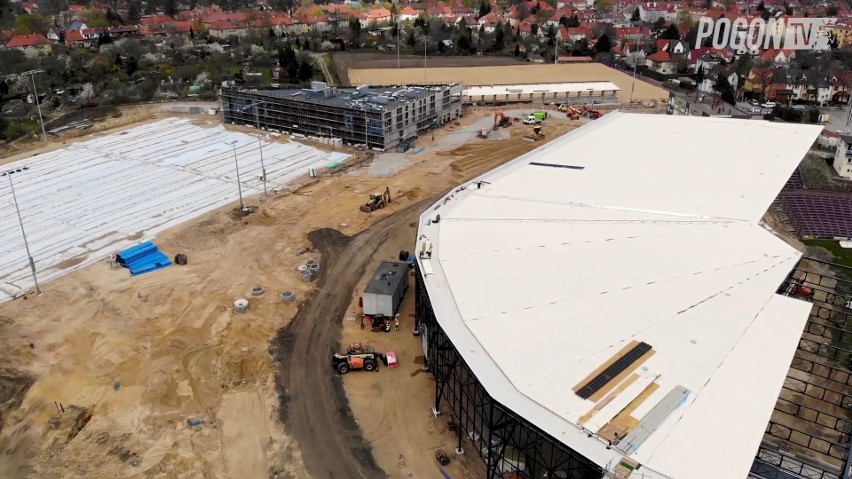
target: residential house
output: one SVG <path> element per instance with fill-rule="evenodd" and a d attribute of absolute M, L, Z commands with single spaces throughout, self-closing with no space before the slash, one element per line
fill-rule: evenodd
<path fill-rule="evenodd" d="M 66 30 L 65 37 L 65 42 L 66 46 L 71 47 L 90 47 L 94 44 L 91 38 L 87 38 L 83 33 L 85 30 Z"/>
<path fill-rule="evenodd" d="M 840 141 L 840 135 L 836 132 L 826 128 L 821 131 L 820 135 L 817 139 L 817 144 L 820 148 L 825 149 L 832 150 L 836 150 L 837 146 Z"/>
<path fill-rule="evenodd" d="M 33 34 L 29 35 L 17 35 L 12 37 L 5 46 L 10 49 L 16 49 L 23 52 L 26 56 L 30 57 L 49 53 L 51 49 L 51 42 L 44 35 L 38 34 Z"/>
<path fill-rule="evenodd" d="M 839 140 L 837 146 L 833 163 L 834 168 L 840 176 L 846 179 L 852 180 L 852 136 L 846 135 L 841 135 Z"/>
<path fill-rule="evenodd" d="M 59 32 L 55 27 L 51 27 L 46 34 L 46 38 L 52 42 L 58 42 L 60 38 Z"/>
<path fill-rule="evenodd" d="M 517 24 L 517 31 L 518 35 L 522 38 L 528 38 L 532 33 L 532 24 L 524 22 Z"/>
<path fill-rule="evenodd" d="M 676 22 L 678 18 L 678 10 L 676 4 L 665 2 L 646 2 L 648 3 L 643 3 L 638 6 L 639 10 L 640 19 L 645 22 L 653 23 L 657 21 L 661 18 L 667 22 Z"/>
<path fill-rule="evenodd" d="M 583 39 L 587 39 L 588 33 L 586 29 L 581 27 L 561 27 L 559 30 L 559 37 L 563 43 L 573 43 Z"/>
<path fill-rule="evenodd" d="M 845 104 L 849 101 L 850 93 L 850 87 L 852 87 L 852 72 L 844 70 L 835 70 L 831 72 L 831 101 L 835 104 Z"/>
<path fill-rule="evenodd" d="M 574 10 L 578 11 L 582 11 L 591 10 L 594 4 L 594 0 L 558 0 L 557 4 L 557 8 L 568 7 Z"/>
<path fill-rule="evenodd" d="M 712 93 L 716 92 L 716 86 L 724 77 L 728 82 L 732 87 L 734 92 L 738 91 L 739 78 L 736 72 L 732 67 L 721 65 L 716 65 L 706 72 L 703 79 L 698 86 L 698 90 L 707 93 Z"/>
<path fill-rule="evenodd" d="M 412 21 L 419 17 L 420 13 L 419 11 L 413 8 L 409 5 L 405 5 L 404 7 L 400 9 L 397 15 L 398 20 L 403 21 Z"/>
<path fill-rule="evenodd" d="M 661 74 L 669 75 L 675 73 L 675 62 L 670 54 L 665 51 L 659 51 L 651 55 L 646 58 L 646 66 L 650 69 Z"/>
<path fill-rule="evenodd" d="M 222 21 L 218 21 L 207 25 L 209 36 L 217 38 L 226 38 L 232 36 L 243 36 L 248 33 L 248 26 L 242 22 L 232 22 L 224 20 Z"/>
<path fill-rule="evenodd" d="M 757 99 L 761 101 L 767 100 L 775 98 L 775 89 L 773 84 L 774 68 L 767 68 L 755 67 L 750 70 L 743 83 L 743 87 L 742 92 L 745 97 Z"/>
<path fill-rule="evenodd" d="M 638 40 L 649 37 L 651 35 L 651 31 L 649 27 L 615 27 L 615 32 L 616 40 L 620 41 L 631 40 Z"/>
<path fill-rule="evenodd" d="M 644 48 L 640 44 L 633 42 L 626 42 L 623 48 L 623 54 L 626 64 L 632 67 L 636 67 L 638 65 L 647 65 L 647 54 Z"/>
<path fill-rule="evenodd" d="M 685 42 L 681 40 L 673 40 L 659 39 L 656 41 L 657 51 L 665 51 L 671 54 L 687 54 L 690 50 L 689 45 Z"/>
<path fill-rule="evenodd" d="M 706 72 L 712 67 L 726 62 L 724 58 L 711 48 L 703 47 L 702 48 L 691 50 L 688 55 L 689 68 L 696 72 L 700 70 Z"/>
<path fill-rule="evenodd" d="M 804 71 L 798 71 L 798 78 L 795 84 L 793 99 L 821 106 L 825 106 L 831 100 L 832 96 L 831 86 L 832 84 L 830 73 L 813 70 L 806 70 Z"/>
<path fill-rule="evenodd" d="M 783 64 L 787 64 L 795 57 L 795 53 L 793 50 L 769 49 L 758 55 L 758 60 L 766 63 Z"/>
<path fill-rule="evenodd" d="M 479 18 L 478 23 L 482 28 L 483 26 L 485 32 L 492 33 L 494 32 L 497 25 L 506 23 L 502 16 L 496 12 L 493 11 Z"/>

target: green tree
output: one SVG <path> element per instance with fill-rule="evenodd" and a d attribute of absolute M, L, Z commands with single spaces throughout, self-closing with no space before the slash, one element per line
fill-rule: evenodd
<path fill-rule="evenodd" d="M 163 10 L 166 15 L 172 16 L 177 12 L 177 8 L 175 0 L 165 0 L 163 4 Z"/>
<path fill-rule="evenodd" d="M 491 12 L 491 4 L 487 2 L 484 0 L 480 1 L 479 10 L 479 17 L 477 18 L 480 18 L 486 15 Z"/>
<path fill-rule="evenodd" d="M 46 34 L 53 23 L 49 18 L 36 14 L 20 14 L 15 19 L 14 33 L 19 35 L 38 34 Z"/>
<path fill-rule="evenodd" d="M 127 22 L 132 23 L 139 23 L 141 16 L 141 6 L 138 1 L 133 1 L 128 4 L 127 18 Z"/>
<path fill-rule="evenodd" d="M 661 39 L 674 40 L 680 40 L 680 33 L 678 27 L 673 23 L 666 28 L 660 36 Z"/>
<path fill-rule="evenodd" d="M 314 74 L 314 68 L 312 59 L 309 56 L 305 58 L 304 57 L 299 61 L 298 74 L 298 78 L 301 82 L 305 82 L 310 81 Z"/>
<path fill-rule="evenodd" d="M 496 31 L 495 40 L 495 50 L 499 51 L 503 51 L 506 47 L 504 30 L 501 23 L 498 23 Z"/>
<path fill-rule="evenodd" d="M 579 27 L 580 26 L 580 22 L 576 14 L 573 15 L 568 19 L 566 27 L 573 28 Z"/>
<path fill-rule="evenodd" d="M 361 24 L 359 19 L 354 16 L 350 16 L 348 23 L 349 29 L 353 36 L 353 40 L 357 41 L 360 37 L 361 31 Z"/>
<path fill-rule="evenodd" d="M 608 35 L 605 33 L 600 36 L 595 46 L 596 53 L 607 53 L 611 51 L 611 41 Z"/>
<path fill-rule="evenodd" d="M 630 21 L 633 22 L 638 22 L 641 20 L 639 8 L 635 8 L 632 14 Z"/>

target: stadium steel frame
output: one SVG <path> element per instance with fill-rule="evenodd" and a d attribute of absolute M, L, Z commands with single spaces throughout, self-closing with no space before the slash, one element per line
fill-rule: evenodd
<path fill-rule="evenodd" d="M 599 479 L 605 474 L 601 468 L 493 399 L 471 371 L 460 354 L 437 322 L 418 265 L 415 286 L 415 315 L 417 329 L 424 338 L 426 357 L 426 364 L 435 380 L 435 412 L 442 412 L 448 410 L 452 418 L 451 427 L 457 435 L 457 448 L 468 451 L 470 445 L 481 458 L 485 469 L 485 479 L 496 479 L 512 473 L 526 478 Z"/>
<path fill-rule="evenodd" d="M 821 479 L 850 478 L 850 453 L 852 446 L 852 336 L 852 268 L 805 257 L 791 272 L 777 292 L 812 302 L 813 306 L 786 378 L 751 471 L 751 477 L 768 479 L 789 478 Z M 812 296 L 796 290 L 799 285 L 813 290 Z"/>

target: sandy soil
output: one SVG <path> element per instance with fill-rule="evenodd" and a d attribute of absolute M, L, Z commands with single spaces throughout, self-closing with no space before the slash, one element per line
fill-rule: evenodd
<path fill-rule="evenodd" d="M 0 400 L 0 477 L 177 477 L 242 478 L 371 477 L 380 469 L 395 476 L 403 460 L 413 475 L 434 476 L 433 450 L 446 442 L 445 425 L 429 422 L 430 384 L 423 375 L 398 377 L 385 386 L 416 402 L 383 398 L 382 408 L 368 407 L 353 399 L 354 418 L 340 412 L 349 410 L 343 393 L 330 390 L 334 376 L 327 361 L 340 336 L 340 323 L 366 267 L 375 266 L 374 250 L 383 258 L 411 242 L 420 201 L 539 145 L 521 141 L 522 127 L 514 127 L 510 141 L 476 141 L 480 159 L 438 153 L 428 137 L 417 144 L 427 150 L 407 156 L 407 168 L 388 178 L 371 177 L 368 168 L 356 168 L 315 182 L 293 194 L 247 202 L 261 209 L 244 220 L 234 220 L 228 207 L 161 234 L 156 241 L 166 254 L 186 253 L 190 263 L 131 279 L 125 270 L 112 270 L 107 263 L 98 263 L 43 285 L 44 294 L 0 304 Z M 310 290 L 315 299 L 302 308 L 302 322 L 325 322 L 329 326 L 322 334 L 291 337 L 289 360 L 276 362 L 270 354 L 270 339 L 298 328 L 286 328 Z M 336 269 L 331 282 L 304 283 L 295 268 L 312 258 Z M 357 209 L 370 193 L 388 185 L 396 199 L 390 207 L 368 216 Z M 325 242 L 319 251 L 312 246 L 306 234 L 318 228 L 335 228 L 353 240 Z M 266 287 L 265 295 L 251 298 L 251 310 L 242 316 L 232 313 L 233 300 L 248 295 L 254 285 Z M 414 341 L 395 344 L 406 367 L 375 376 L 377 381 L 412 368 Z M 549 140 L 576 126 L 562 119 L 549 122 L 543 129 Z M 370 464 L 370 446 L 377 448 L 375 464 L 358 477 L 356 464 Z M 282 304 L 278 295 L 287 289 L 296 292 L 297 303 Z M 364 424 L 369 442 L 359 451 L 348 447 L 363 440 L 357 424 Z M 302 420 L 282 425 L 278 417 L 297 410 Z M 396 440 L 389 444 L 381 437 L 382 421 Z M 280 359 L 287 343 L 273 342 L 271 350 Z M 475 112 L 461 122 L 471 123 L 491 112 Z M 405 421 L 412 410 L 423 412 L 414 424 Z M 370 392 L 357 387 L 349 391 L 355 398 Z M 324 308 L 325 316 L 312 315 L 311 305 Z M 323 253 L 346 261 L 324 263 Z M 201 426 L 188 426 L 189 418 L 205 421 Z M 370 228 L 383 218 L 394 218 L 388 223 Z M 289 387 L 293 377 L 308 381 Z M 369 379 L 352 374 L 352 383 Z M 336 438 L 330 448 L 322 447 L 330 438 Z M 447 132 L 438 130 L 436 142 Z"/>
<path fill-rule="evenodd" d="M 363 84 L 382 85 L 430 82 L 461 82 L 467 85 L 515 84 L 595 81 L 611 81 L 620 88 L 619 101 L 624 103 L 629 101 L 631 89 L 635 80 L 627 74 L 597 63 L 583 64 L 534 64 L 511 66 L 486 66 L 457 68 L 441 67 L 428 67 L 424 76 L 423 68 L 383 68 L 350 68 L 347 74 L 351 84 Z M 633 100 L 667 100 L 669 95 L 664 89 L 636 80 Z"/>

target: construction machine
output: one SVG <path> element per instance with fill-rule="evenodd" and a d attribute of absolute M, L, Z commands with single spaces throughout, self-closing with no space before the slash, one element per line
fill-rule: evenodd
<path fill-rule="evenodd" d="M 332 366 L 340 375 L 345 374 L 351 370 L 355 370 L 362 369 L 368 372 L 378 371 L 379 362 L 387 361 L 383 355 L 376 352 L 374 348 L 356 343 L 349 345 L 346 352 L 342 354 L 334 353 L 332 360 Z"/>
<path fill-rule="evenodd" d="M 497 112 L 494 117 L 493 129 L 498 129 L 501 127 L 505 128 L 512 126 L 511 118 L 507 117 L 504 112 Z"/>
<path fill-rule="evenodd" d="M 360 210 L 367 213 L 383 208 L 388 204 L 392 203 L 389 187 L 386 187 L 385 191 L 380 194 L 370 194 L 370 198 L 369 201 L 360 207 Z"/>
<path fill-rule="evenodd" d="M 529 133 L 522 138 L 527 141 L 534 142 L 545 138 L 545 135 L 541 132 L 543 128 L 539 125 L 536 125 L 528 132 Z"/>
<path fill-rule="evenodd" d="M 588 117 L 592 120 L 594 120 L 598 119 L 604 115 L 600 111 L 594 110 L 589 110 L 588 115 Z"/>
<path fill-rule="evenodd" d="M 478 130 L 477 135 L 478 138 L 482 138 L 484 139 L 488 137 L 489 131 L 487 128 L 482 128 Z"/>
<path fill-rule="evenodd" d="M 797 295 L 802 297 L 809 298 L 814 295 L 814 289 L 810 287 L 803 284 L 803 280 L 799 279 L 795 279 L 787 286 L 787 291 L 788 295 Z"/>

